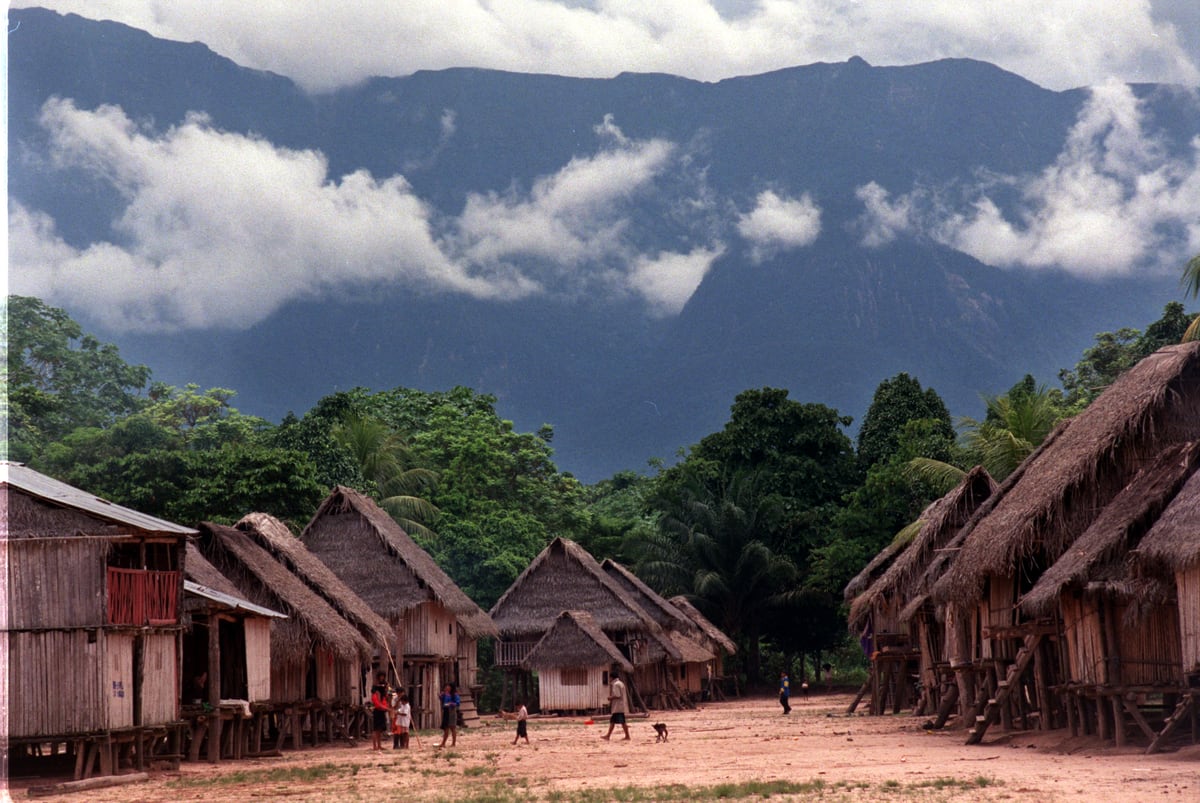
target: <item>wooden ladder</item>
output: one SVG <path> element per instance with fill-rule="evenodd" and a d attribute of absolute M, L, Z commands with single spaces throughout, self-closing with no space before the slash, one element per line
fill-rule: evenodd
<path fill-rule="evenodd" d="M 1028 666 L 1042 638 L 1042 634 L 1036 633 L 1025 636 L 1021 647 L 1018 651 L 1014 661 L 1008 668 L 1004 678 L 998 681 L 994 696 L 988 699 L 981 713 L 976 716 L 974 725 L 968 735 L 966 744 L 970 745 L 979 744 L 991 723 L 997 718 L 1001 706 L 1005 704 L 1012 690 L 1022 674 Z"/>
<path fill-rule="evenodd" d="M 1162 749 L 1167 739 L 1177 726 L 1185 719 L 1189 717 L 1196 700 L 1191 694 L 1186 694 L 1179 702 L 1175 710 L 1165 723 L 1163 728 L 1152 741 L 1146 751 L 1147 754 L 1153 754 Z"/>

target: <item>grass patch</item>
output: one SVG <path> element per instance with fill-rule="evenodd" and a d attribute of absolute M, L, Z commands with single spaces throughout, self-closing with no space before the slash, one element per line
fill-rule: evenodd
<path fill-rule="evenodd" d="M 478 777 L 494 775 L 497 772 L 496 767 L 487 765 L 476 765 L 478 766 L 468 767 L 463 770 L 464 777 Z"/>
<path fill-rule="evenodd" d="M 208 775 L 178 779 L 169 783 L 169 786 L 179 788 L 199 786 L 251 784 L 265 783 L 314 782 L 345 774 L 356 775 L 359 769 L 357 765 L 327 763 L 304 767 L 286 767 L 258 770 L 242 770 L 215 776 Z"/>

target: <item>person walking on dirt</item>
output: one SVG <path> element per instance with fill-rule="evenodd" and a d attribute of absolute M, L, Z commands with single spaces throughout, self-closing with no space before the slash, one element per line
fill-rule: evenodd
<path fill-rule="evenodd" d="M 628 709 L 626 688 L 624 683 L 620 680 L 618 672 L 614 670 L 610 676 L 609 690 L 610 724 L 608 732 L 601 738 L 609 740 L 616 725 L 620 724 L 624 732 L 624 740 L 630 740 L 630 735 L 626 720 L 626 714 Z"/>
<path fill-rule="evenodd" d="M 779 691 L 779 701 L 783 709 L 783 715 L 789 715 L 791 710 L 790 701 L 790 684 L 787 672 L 785 670 L 780 672 Z"/>
<path fill-rule="evenodd" d="M 443 738 L 438 747 L 444 747 L 448 738 L 451 739 L 451 746 L 455 746 L 457 741 L 457 721 L 459 708 L 461 704 L 461 700 L 454 684 L 446 684 L 440 696 L 442 708 L 442 719 L 441 723 Z"/>

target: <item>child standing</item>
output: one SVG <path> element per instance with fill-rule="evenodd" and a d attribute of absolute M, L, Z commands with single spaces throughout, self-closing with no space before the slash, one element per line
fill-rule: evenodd
<path fill-rule="evenodd" d="M 528 712 L 525 704 L 521 702 L 514 715 L 517 723 L 516 734 L 513 741 L 513 745 L 517 744 L 519 739 L 524 738 L 526 743 L 529 744 L 529 739 L 527 729 L 527 722 Z"/>
<path fill-rule="evenodd" d="M 393 706 L 393 749 L 407 749 L 409 745 L 409 730 L 411 726 L 411 707 L 406 693 L 400 691 Z"/>

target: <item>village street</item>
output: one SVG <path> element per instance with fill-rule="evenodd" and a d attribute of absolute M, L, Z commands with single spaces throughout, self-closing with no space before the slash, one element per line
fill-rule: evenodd
<path fill-rule="evenodd" d="M 961 730 L 927 733 L 919 727 L 924 718 L 842 716 L 850 696 L 815 694 L 795 699 L 792 714 L 785 718 L 772 698 L 745 699 L 707 705 L 696 711 L 668 712 L 631 720 L 632 741 L 602 741 L 606 719 L 578 717 L 530 720 L 531 745 L 512 746 L 512 723 L 485 716 L 482 728 L 460 731 L 457 748 L 436 749 L 441 733 L 426 730 L 411 750 L 373 753 L 364 741 L 354 748 L 339 745 L 288 753 L 282 758 L 208 764 L 184 764 L 182 771 L 154 773 L 151 782 L 87 792 L 61 799 L 134 803 L 201 800 L 376 801 L 672 800 L 753 799 L 843 801 L 1079 801 L 1196 800 L 1200 795 L 1200 746 L 1144 757 L 1141 747 L 1113 748 L 1063 732 L 1005 735 L 994 729 L 983 746 L 966 747 Z M 656 744 L 651 723 L 662 720 L 670 726 L 670 741 Z M 23 787 L 47 781 L 18 781 L 13 799 L 24 799 Z"/>

